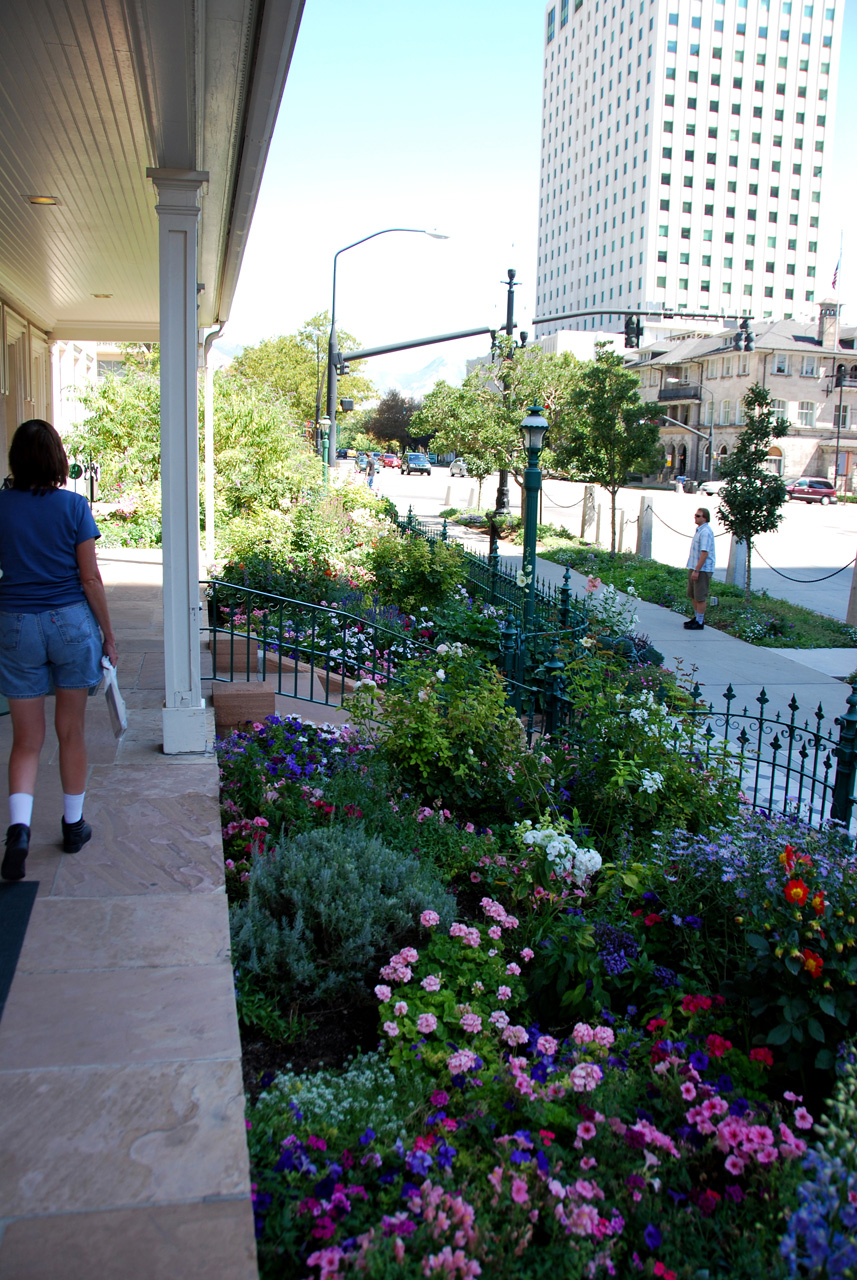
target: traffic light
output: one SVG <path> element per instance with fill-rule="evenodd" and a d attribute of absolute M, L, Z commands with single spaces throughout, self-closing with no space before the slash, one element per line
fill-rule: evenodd
<path fill-rule="evenodd" d="M 736 352 L 744 350 L 744 333 L 739 329 L 734 332 L 732 336 L 732 344 L 733 348 Z"/>
<path fill-rule="evenodd" d="M 745 351 L 751 351 L 755 350 L 755 335 L 750 329 L 750 321 L 748 317 L 744 317 L 741 322 L 739 332 L 741 336 L 742 342 L 737 349 L 743 349 Z"/>
<path fill-rule="evenodd" d="M 345 377 L 349 375 L 350 371 L 350 367 L 348 362 L 341 358 L 340 358 L 338 370 L 338 376 Z"/>
<path fill-rule="evenodd" d="M 838 388 L 843 387 L 846 374 L 846 368 L 844 364 L 839 364 L 836 369 L 834 382 L 834 386 Z"/>
<path fill-rule="evenodd" d="M 642 328 L 639 316 L 630 315 L 626 318 L 625 325 L 625 348 L 639 348 L 642 334 Z"/>

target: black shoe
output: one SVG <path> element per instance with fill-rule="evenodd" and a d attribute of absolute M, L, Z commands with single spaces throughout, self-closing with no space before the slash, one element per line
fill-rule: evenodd
<path fill-rule="evenodd" d="M 5 854 L 0 871 L 0 876 L 7 881 L 19 881 L 25 877 L 25 863 L 29 848 L 30 834 L 30 829 L 28 825 L 18 823 L 10 826 L 7 831 L 5 845 Z"/>
<path fill-rule="evenodd" d="M 63 849 L 64 853 L 76 853 L 90 840 L 92 833 L 91 827 L 81 818 L 75 823 L 68 824 L 62 818 Z"/>
<path fill-rule="evenodd" d="M 696 630 L 700 630 L 704 629 L 704 624 L 698 622 L 694 617 L 683 624 L 684 629 L 689 631 Z"/>

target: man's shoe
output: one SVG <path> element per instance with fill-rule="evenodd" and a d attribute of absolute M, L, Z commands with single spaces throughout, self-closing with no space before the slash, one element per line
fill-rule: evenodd
<path fill-rule="evenodd" d="M 694 630 L 700 630 L 704 629 L 704 624 L 699 623 L 694 617 L 683 624 L 685 630 L 693 631 Z"/>
<path fill-rule="evenodd" d="M 7 830 L 5 845 L 5 854 L 0 871 L 0 876 L 7 881 L 19 881 L 25 877 L 25 863 L 29 848 L 30 834 L 30 828 L 27 824 L 12 824 Z"/>
<path fill-rule="evenodd" d="M 63 849 L 64 853 L 77 853 L 90 840 L 92 833 L 91 827 L 81 818 L 75 823 L 68 824 L 62 818 Z"/>

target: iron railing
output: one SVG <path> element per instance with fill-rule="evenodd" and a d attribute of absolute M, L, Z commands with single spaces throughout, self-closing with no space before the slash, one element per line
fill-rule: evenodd
<path fill-rule="evenodd" d="M 402 624 L 396 625 L 396 611 L 378 608 L 360 616 L 340 607 L 316 605 L 217 580 L 204 580 L 201 585 L 208 600 L 213 680 L 227 682 L 275 679 L 275 693 L 308 702 L 338 706 L 359 680 L 372 679 L 378 684 L 395 683 L 397 665 L 404 659 L 433 654 L 434 649 Z"/>

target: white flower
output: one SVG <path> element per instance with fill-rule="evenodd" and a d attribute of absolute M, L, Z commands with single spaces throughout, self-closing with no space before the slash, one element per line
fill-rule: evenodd
<path fill-rule="evenodd" d="M 436 651 L 439 655 L 443 655 L 449 652 L 449 646 L 443 643 L 438 646 L 437 647 Z"/>
<path fill-rule="evenodd" d="M 629 714 L 629 719 L 639 724 L 645 723 L 649 718 L 648 714 L 643 708 L 634 708 Z"/>
<path fill-rule="evenodd" d="M 594 638 L 587 636 L 581 640 L 581 644 L 583 647 L 588 649 L 595 646 L 596 642 Z"/>
<path fill-rule="evenodd" d="M 437 679 L 441 681 L 445 681 L 445 672 L 442 668 L 437 670 L 436 675 Z"/>
<path fill-rule="evenodd" d="M 516 576 L 516 582 L 519 587 L 524 587 L 528 585 L 530 581 L 529 577 L 523 570 L 519 570 Z"/>
<path fill-rule="evenodd" d="M 664 779 L 662 774 L 656 771 L 642 770 L 641 774 L 640 789 L 650 794 L 652 794 L 660 790 L 663 785 Z"/>
<path fill-rule="evenodd" d="M 429 694 L 427 689 L 423 688 L 418 691 L 418 699 L 420 702 L 424 702 L 428 700 Z"/>

